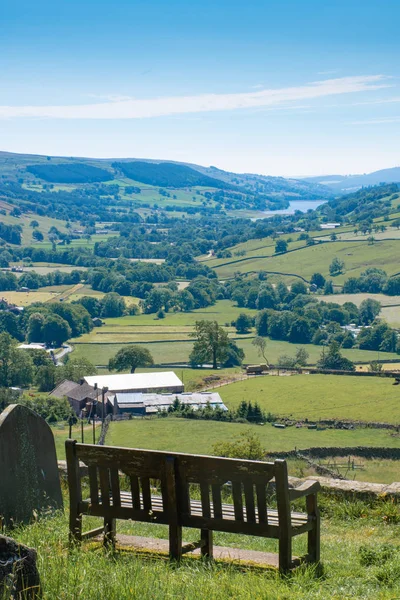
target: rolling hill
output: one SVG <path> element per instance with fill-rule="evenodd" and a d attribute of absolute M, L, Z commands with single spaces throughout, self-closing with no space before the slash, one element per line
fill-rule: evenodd
<path fill-rule="evenodd" d="M 303 180 L 313 184 L 323 185 L 335 192 L 344 193 L 357 190 L 362 187 L 380 185 L 378 184 L 400 183 L 400 167 L 391 168 L 380 170 L 368 174 L 350 175 L 346 176 L 340 175 L 329 175 L 317 177 L 309 177 Z"/>
<path fill-rule="evenodd" d="M 290 200 L 328 199 L 334 195 L 326 186 L 304 180 L 289 179 L 262 175 L 233 173 L 216 168 L 172 161 L 128 158 L 124 159 L 99 159 L 76 157 L 57 157 L 0 152 L 0 176 L 3 181 L 19 182 L 23 181 L 28 184 L 38 184 L 49 183 L 56 184 L 73 183 L 81 185 L 121 178 L 126 185 L 139 184 L 185 189 L 197 186 L 240 193 L 245 197 L 256 198 L 260 200 L 252 204 L 272 208 L 285 208 Z"/>

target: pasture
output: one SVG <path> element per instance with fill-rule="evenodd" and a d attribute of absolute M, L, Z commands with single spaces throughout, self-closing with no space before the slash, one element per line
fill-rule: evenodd
<path fill-rule="evenodd" d="M 319 272 L 329 279 L 329 266 L 335 256 L 341 259 L 345 262 L 344 273 L 332 279 L 334 284 L 343 284 L 345 280 L 352 276 L 357 276 L 368 267 L 383 268 L 390 276 L 400 271 L 397 257 L 400 250 L 400 240 L 393 240 L 381 241 L 371 245 L 367 241 L 341 242 L 326 242 L 307 247 L 303 245 L 286 253 L 276 255 L 272 253 L 273 248 L 267 247 L 266 251 L 253 256 L 235 257 L 228 259 L 220 259 L 213 265 L 211 261 L 207 263 L 215 269 L 220 279 L 232 278 L 236 272 L 245 273 L 257 272 L 261 270 L 291 276 L 294 281 L 299 274 L 309 281 L 313 273 Z"/>
<path fill-rule="evenodd" d="M 317 421 L 321 419 L 344 419 L 368 421 L 380 421 L 395 424 L 400 423 L 400 393 L 398 387 L 393 385 L 393 379 L 387 378 L 328 375 L 308 375 L 276 376 L 266 375 L 252 378 L 227 385 L 218 390 L 228 408 L 236 409 L 242 400 L 258 402 L 263 410 L 278 416 L 299 420 Z M 371 438 L 375 436 L 375 430 L 368 433 Z"/>
<path fill-rule="evenodd" d="M 75 356 L 85 356 L 98 366 L 106 366 L 110 358 L 125 344 L 134 343 L 147 344 L 156 364 L 187 363 L 194 341 L 190 336 L 196 321 L 202 319 L 215 320 L 221 325 L 226 327 L 229 334 L 245 352 L 245 364 L 260 362 L 260 357 L 252 342 L 255 335 L 254 329 L 248 335 L 238 335 L 231 324 L 243 312 L 253 316 L 257 314 L 256 310 L 236 307 L 228 300 L 220 300 L 215 305 L 185 313 L 166 313 L 165 318 L 160 319 L 153 314 L 142 314 L 111 319 L 105 319 L 105 324 L 100 328 L 96 328 L 90 333 L 71 340 L 75 347 Z M 281 355 L 294 355 L 298 347 L 304 347 L 309 354 L 309 364 L 315 364 L 319 359 L 323 348 L 312 344 L 302 345 L 295 345 L 285 341 L 267 339 L 267 355 L 269 362 L 276 363 Z M 378 352 L 355 349 L 345 349 L 342 354 L 355 362 L 369 362 L 378 358 Z M 385 352 L 385 358 L 389 360 L 399 357 L 395 354 Z M 80 295 L 72 294 L 69 299 L 77 299 Z M 85 295 L 83 287 L 78 293 Z"/>
<path fill-rule="evenodd" d="M 285 429 L 277 429 L 270 424 L 266 424 L 262 426 L 237 423 L 227 423 L 216 421 L 197 421 L 172 417 L 164 418 L 155 418 L 147 419 L 133 419 L 129 421 L 111 422 L 106 440 L 106 444 L 117 446 L 205 454 L 213 454 L 213 445 L 219 442 L 230 442 L 242 433 L 250 431 L 256 433 L 265 449 L 269 453 L 291 450 L 295 448 L 305 449 L 311 447 L 327 447 L 382 446 L 400 448 L 400 437 L 391 436 L 386 430 L 357 429 L 348 431 L 332 429 L 320 430 L 298 429 L 294 427 L 289 427 Z"/>

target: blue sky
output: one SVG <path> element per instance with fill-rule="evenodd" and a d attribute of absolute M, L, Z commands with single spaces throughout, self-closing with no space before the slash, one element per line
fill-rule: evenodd
<path fill-rule="evenodd" d="M 163 158 L 216 166 L 229 170 L 277 175 L 302 175 L 367 172 L 400 164 L 400 36 L 399 32 L 400 4 L 397 0 L 229 0 L 144 1 L 40 0 L 3 1 L 0 6 L 0 150 L 72 156 Z"/>

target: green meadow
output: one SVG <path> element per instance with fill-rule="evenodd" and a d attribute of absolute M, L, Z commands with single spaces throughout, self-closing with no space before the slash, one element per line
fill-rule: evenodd
<path fill-rule="evenodd" d="M 228 408 L 236 409 L 242 400 L 258 402 L 264 411 L 283 417 L 294 419 L 307 419 L 317 421 L 321 419 L 343 419 L 367 421 L 381 421 L 396 424 L 400 423 L 399 387 L 393 386 L 393 379 L 389 378 L 326 375 L 309 375 L 275 376 L 269 375 L 252 378 L 225 386 L 218 390 Z M 367 436 L 374 437 L 376 430 L 368 432 Z"/>
<path fill-rule="evenodd" d="M 312 430 L 305 428 L 288 427 L 284 429 L 278 429 L 267 423 L 263 425 L 251 425 L 239 423 L 229 423 L 214 421 L 194 420 L 170 417 L 166 418 L 139 418 L 111 423 L 106 441 L 108 445 L 151 449 L 202 454 L 213 454 L 213 445 L 219 442 L 230 442 L 242 434 L 251 431 L 257 434 L 266 452 L 271 453 L 275 451 L 288 451 L 296 448 L 305 449 L 311 447 L 345 447 L 366 446 L 379 447 L 383 446 L 396 448 L 400 448 L 400 437 L 391 435 L 387 430 L 357 429 L 353 430 L 338 430 L 334 429 Z"/>

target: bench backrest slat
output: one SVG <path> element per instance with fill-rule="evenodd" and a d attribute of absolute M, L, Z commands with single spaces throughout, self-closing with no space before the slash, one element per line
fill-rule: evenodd
<path fill-rule="evenodd" d="M 92 505 L 99 505 L 99 496 L 98 473 L 97 468 L 94 464 L 88 467 L 89 480 L 90 492 L 90 496 Z"/>
<path fill-rule="evenodd" d="M 222 519 L 222 505 L 221 490 L 221 486 L 218 484 L 212 484 L 211 486 L 212 492 L 213 510 L 215 519 Z"/>
<path fill-rule="evenodd" d="M 258 519 L 260 523 L 268 523 L 267 509 L 266 486 L 262 484 L 256 484 L 257 507 L 258 513 Z"/>
<path fill-rule="evenodd" d="M 209 485 L 207 482 L 203 481 L 200 484 L 201 503 L 202 509 L 202 515 L 207 518 L 211 518 L 210 498 L 210 494 Z"/>
<path fill-rule="evenodd" d="M 110 478 L 112 497 L 113 507 L 120 507 L 121 505 L 120 485 L 119 474 L 118 469 L 114 468 L 110 470 Z"/>
<path fill-rule="evenodd" d="M 130 487 L 131 491 L 132 501 L 133 508 L 139 510 L 141 509 L 140 496 L 140 489 L 138 477 L 134 475 L 129 476 L 130 483 Z"/>
<path fill-rule="evenodd" d="M 250 523 L 256 523 L 256 517 L 254 497 L 254 488 L 252 480 L 244 482 L 244 489 L 246 509 L 246 521 Z"/>
<path fill-rule="evenodd" d="M 232 494 L 233 498 L 234 510 L 235 520 L 240 521 L 244 520 L 243 512 L 243 508 L 242 487 L 241 482 L 233 481 L 232 484 Z"/>

